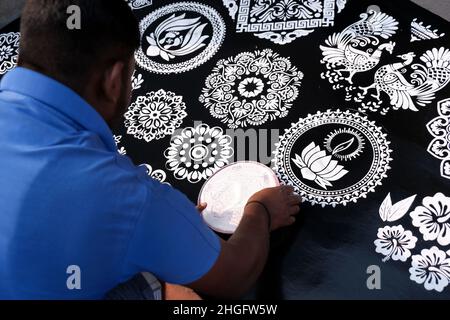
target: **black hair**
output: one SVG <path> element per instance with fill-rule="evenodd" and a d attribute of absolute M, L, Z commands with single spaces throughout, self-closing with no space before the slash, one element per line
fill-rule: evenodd
<path fill-rule="evenodd" d="M 123 0 L 28 0 L 23 11 L 21 19 L 21 36 L 19 54 L 19 65 L 28 64 L 41 71 L 72 84 L 80 84 L 98 67 L 129 58 L 140 45 L 140 35 L 138 23 L 127 3 Z M 74 5 L 79 7 L 81 15 L 81 29 L 70 29 L 67 24 L 70 14 L 68 8 Z"/>

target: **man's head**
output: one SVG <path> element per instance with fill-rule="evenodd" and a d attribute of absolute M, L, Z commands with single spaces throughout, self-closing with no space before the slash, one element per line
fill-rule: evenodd
<path fill-rule="evenodd" d="M 138 23 L 130 9 L 124 0 L 28 0 L 23 11 L 21 21 L 21 38 L 19 54 L 19 65 L 41 72 L 67 85 L 88 101 L 105 119 L 109 124 L 113 124 L 123 113 L 130 100 L 131 90 L 131 76 L 134 69 L 134 61 L 133 54 L 140 44 L 140 37 Z M 80 8 L 81 29 L 68 29 L 67 22 L 71 15 L 68 11 L 69 7 L 74 5 Z"/>

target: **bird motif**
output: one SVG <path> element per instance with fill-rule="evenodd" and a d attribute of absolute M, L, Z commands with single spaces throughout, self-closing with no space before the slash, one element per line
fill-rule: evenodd
<path fill-rule="evenodd" d="M 344 72 L 350 73 L 346 79 L 351 84 L 353 84 L 353 78 L 356 73 L 365 72 L 374 68 L 379 64 L 382 53 L 385 50 L 392 54 L 395 46 L 395 42 L 391 42 L 380 44 L 379 38 L 388 39 L 394 34 L 398 28 L 398 22 L 392 17 L 384 13 L 372 11 L 361 15 L 361 20 L 349 26 L 341 32 L 330 35 L 325 42 L 326 46 L 320 45 L 323 56 L 323 61 L 333 66 L 336 72 L 340 75 Z M 369 44 L 377 46 L 376 50 L 371 49 L 363 50 L 361 49 Z M 341 70 L 336 68 L 342 66 Z"/>
<path fill-rule="evenodd" d="M 371 95 L 376 99 L 381 100 L 381 92 L 386 93 L 390 99 L 390 103 L 395 110 L 401 109 L 418 111 L 416 104 L 420 106 L 424 106 L 432 102 L 435 98 L 435 93 L 445 87 L 450 81 L 450 50 L 442 47 L 440 49 L 434 48 L 428 51 L 419 58 L 425 64 L 413 64 L 412 66 L 411 81 L 408 81 L 403 74 L 404 68 L 411 65 L 416 55 L 412 52 L 397 56 L 404 61 L 400 63 L 389 64 L 381 67 L 376 71 L 373 84 L 367 87 L 360 87 L 365 96 L 371 88 L 376 90 L 376 94 Z"/>

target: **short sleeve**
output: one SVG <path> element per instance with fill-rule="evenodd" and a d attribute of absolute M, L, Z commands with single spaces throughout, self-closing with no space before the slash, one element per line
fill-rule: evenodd
<path fill-rule="evenodd" d="M 147 200 L 144 205 L 143 210 L 138 220 L 128 249 L 127 260 L 128 266 L 138 270 L 150 272 L 155 275 L 158 279 L 175 284 L 186 284 L 191 283 L 199 279 L 211 269 L 220 254 L 221 246 L 218 236 L 208 228 L 194 204 L 184 195 L 172 187 L 152 181 Z"/>

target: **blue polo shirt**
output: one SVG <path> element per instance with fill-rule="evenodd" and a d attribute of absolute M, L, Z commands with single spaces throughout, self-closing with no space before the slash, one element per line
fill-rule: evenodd
<path fill-rule="evenodd" d="M 18 67 L 3 77 L 0 86 L 0 299 L 101 299 L 109 290 L 140 272 L 147 271 L 164 281 L 179 284 L 188 284 L 200 278 L 211 269 L 220 252 L 220 243 L 217 236 L 205 225 L 195 207 L 183 194 L 148 177 L 144 169 L 135 166 L 130 159 L 118 153 L 111 131 L 98 113 L 84 100 L 72 90 L 58 82 L 37 72 Z M 81 289 L 75 287 L 80 283 Z"/>

